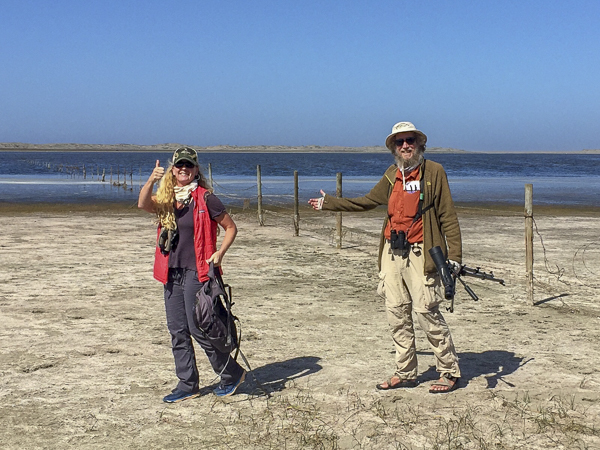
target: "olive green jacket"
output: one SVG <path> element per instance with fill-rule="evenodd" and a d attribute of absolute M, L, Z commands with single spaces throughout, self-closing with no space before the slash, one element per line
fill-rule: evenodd
<path fill-rule="evenodd" d="M 428 274 L 437 272 L 435 266 L 429 254 L 429 249 L 439 245 L 447 258 L 462 264 L 462 245 L 460 228 L 449 187 L 446 173 L 441 165 L 433 161 L 428 160 L 421 163 L 421 178 L 424 182 L 423 193 L 423 224 L 425 264 L 424 272 Z M 322 210 L 357 212 L 370 210 L 382 205 L 387 205 L 396 180 L 397 166 L 392 164 L 386 171 L 380 181 L 364 197 L 350 198 L 338 198 L 325 194 Z M 385 240 L 384 231 L 390 218 L 386 216 L 381 233 L 379 253 L 379 267 L 381 267 L 381 256 Z"/>

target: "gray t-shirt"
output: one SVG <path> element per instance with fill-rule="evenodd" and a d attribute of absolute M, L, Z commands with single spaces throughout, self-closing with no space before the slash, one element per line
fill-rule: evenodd
<path fill-rule="evenodd" d="M 195 201 L 193 199 L 189 204 L 180 209 L 175 208 L 174 211 L 179 237 L 177 243 L 171 251 L 169 257 L 169 268 L 183 268 L 191 270 L 197 270 L 194 243 L 194 229 L 193 214 Z M 206 205 L 210 216 L 213 220 L 227 210 L 221 202 L 213 193 L 208 193 L 205 198 Z"/>

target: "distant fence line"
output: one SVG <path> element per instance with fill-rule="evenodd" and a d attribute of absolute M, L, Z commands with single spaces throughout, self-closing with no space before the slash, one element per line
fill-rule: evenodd
<path fill-rule="evenodd" d="M 117 166 L 100 167 L 99 165 L 75 165 L 51 163 L 35 160 L 27 160 L 29 164 L 63 174 L 71 179 L 80 178 L 84 180 L 88 179 L 110 184 L 110 186 L 133 191 L 136 184 L 138 189 L 142 187 L 146 180 L 143 174 L 141 165 L 137 171 L 132 166 L 124 168 Z M 213 188 L 218 188 L 218 197 L 233 199 L 241 201 L 244 209 L 250 208 L 251 199 L 256 198 L 257 218 L 260 225 L 264 227 L 265 221 L 263 198 L 263 188 L 261 166 L 256 165 L 256 184 L 244 188 L 244 195 L 229 192 L 226 188 L 215 181 L 211 162 L 207 166 L 207 179 Z M 299 236 L 300 225 L 299 202 L 299 192 L 298 171 L 293 171 L 293 194 L 278 194 L 274 197 L 291 199 L 293 204 L 293 214 L 294 236 Z M 342 213 L 338 212 L 336 216 L 336 246 L 341 249 L 342 243 Z M 341 198 L 342 192 L 342 173 L 337 173 L 337 180 L 336 195 Z M 134 173 L 138 175 L 134 181 Z M 251 194 L 250 190 L 256 192 Z"/>
<path fill-rule="evenodd" d="M 27 160 L 30 165 L 44 168 L 49 171 L 58 173 L 72 179 L 92 180 L 110 184 L 111 186 L 132 191 L 137 187 L 138 191 L 144 185 L 147 179 L 147 175 L 143 173 L 142 167 L 137 168 L 132 166 L 123 167 L 119 165 L 102 167 L 98 165 L 75 165 L 43 162 L 39 160 Z M 262 193 L 262 178 L 260 172 L 260 165 L 257 165 L 257 172 L 256 183 L 238 189 L 228 188 L 214 179 L 212 166 L 210 162 L 207 166 L 207 179 L 218 194 L 220 198 L 233 200 L 243 205 L 245 209 L 249 208 L 251 200 L 256 200 L 258 212 L 264 224 L 264 198 L 271 198 L 286 199 L 285 204 L 290 205 L 298 193 L 281 193 L 274 195 L 270 195 Z M 294 175 L 289 174 L 297 178 L 296 170 Z M 297 181 L 293 181 L 296 186 Z"/>
<path fill-rule="evenodd" d="M 133 190 L 134 184 L 133 175 L 134 171 L 134 167 L 124 168 L 121 172 L 121 168 L 118 164 L 116 167 L 110 166 L 101 169 L 99 165 L 76 165 L 53 163 L 43 162 L 39 160 L 27 160 L 28 164 L 62 174 L 72 179 L 81 178 L 85 180 L 89 179 L 103 182 L 107 182 L 116 187 L 120 187 L 126 189 Z M 142 170 L 140 166 L 139 170 L 138 187 L 141 188 L 142 184 Z M 129 183 L 126 181 L 129 177 Z"/>
<path fill-rule="evenodd" d="M 143 172 L 142 167 L 136 168 L 132 166 L 123 167 L 118 165 L 102 167 L 98 165 L 75 165 L 44 162 L 39 160 L 27 160 L 29 164 L 60 174 L 71 179 L 92 180 L 110 184 L 111 186 L 132 191 L 137 187 L 138 191 L 145 184 L 147 177 Z M 207 180 L 221 198 L 237 201 L 247 209 L 253 199 L 257 201 L 257 212 L 264 225 L 264 198 L 283 198 L 287 200 L 284 204 L 289 205 L 293 199 L 298 197 L 297 192 L 288 194 L 282 193 L 275 195 L 265 195 L 262 191 L 262 179 L 260 165 L 257 165 L 257 172 L 256 183 L 243 188 L 233 189 L 224 186 L 214 179 L 212 166 L 209 162 L 207 166 Z M 297 171 L 294 171 L 293 177 L 297 178 Z M 296 180 L 293 185 L 298 185 Z"/>

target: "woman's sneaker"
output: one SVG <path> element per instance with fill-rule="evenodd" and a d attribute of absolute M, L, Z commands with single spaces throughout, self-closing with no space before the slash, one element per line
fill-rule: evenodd
<path fill-rule="evenodd" d="M 223 397 L 230 396 L 234 394 L 239 386 L 243 383 L 245 379 L 246 371 L 244 370 L 239 380 L 232 384 L 220 384 L 217 388 L 212 391 L 216 396 Z"/>
<path fill-rule="evenodd" d="M 193 398 L 198 397 L 200 394 L 199 390 L 194 392 L 189 392 L 185 391 L 175 388 L 172 393 L 164 397 L 163 401 L 167 403 L 176 403 L 185 400 Z"/>

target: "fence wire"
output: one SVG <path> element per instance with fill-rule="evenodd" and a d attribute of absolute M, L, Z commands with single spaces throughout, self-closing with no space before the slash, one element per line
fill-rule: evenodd
<path fill-rule="evenodd" d="M 147 180 L 141 168 L 110 166 L 102 167 L 98 165 L 82 166 L 67 164 L 48 163 L 38 159 L 30 159 L 28 163 L 43 170 L 56 173 L 65 178 L 94 181 L 127 191 L 138 192 Z M 288 221 L 293 228 L 294 206 L 294 193 L 293 174 L 287 180 L 282 177 L 263 177 L 261 185 L 263 213 L 280 223 Z M 256 207 L 258 200 L 258 185 L 256 181 L 225 179 L 216 181 L 213 174 L 211 182 L 215 193 L 225 205 L 249 210 Z M 316 197 L 320 195 L 314 186 L 304 187 L 300 183 L 298 197 L 302 209 L 300 230 L 304 233 L 309 233 L 334 245 L 336 237 L 335 215 L 319 213 L 313 217 L 306 214 L 306 201 L 311 197 Z M 593 281 L 600 278 L 599 260 L 600 244 L 593 242 L 581 244 L 575 251 L 571 259 L 571 267 L 575 279 L 582 285 L 596 289 L 600 288 L 600 283 Z M 362 227 L 350 224 L 345 220 L 341 236 L 345 247 L 358 247 L 377 243 L 380 230 L 376 227 L 366 230 Z M 551 260 L 550 256 L 537 222 L 534 217 L 533 221 L 535 233 L 541 246 L 545 271 L 560 284 L 570 286 L 571 282 L 567 280 L 566 268 Z M 534 275 L 534 281 L 545 283 Z"/>

